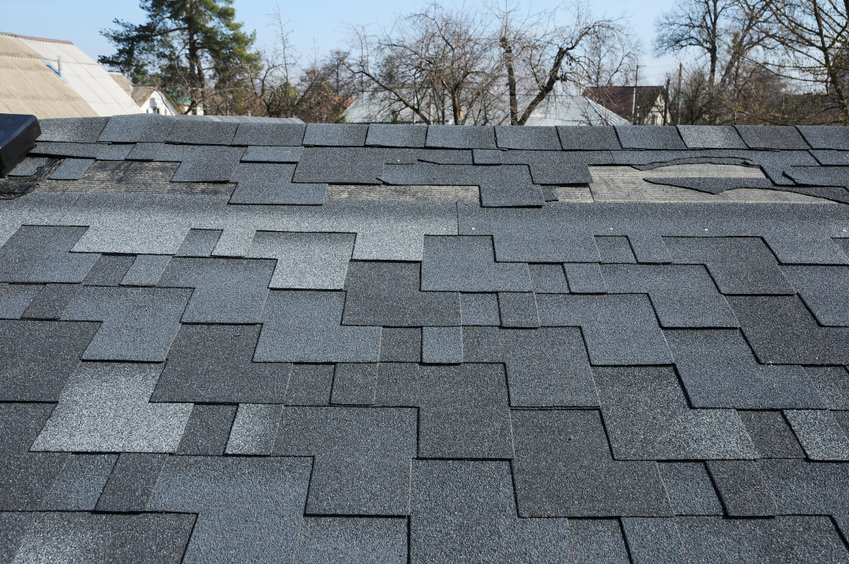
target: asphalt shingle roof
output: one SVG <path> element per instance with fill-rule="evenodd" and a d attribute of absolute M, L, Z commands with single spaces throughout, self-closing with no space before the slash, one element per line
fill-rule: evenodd
<path fill-rule="evenodd" d="M 567 128 L 535 129 L 301 125 L 122 115 L 113 119 L 47 121 L 36 147 L 0 187 L 0 380 L 0 561 L 528 561 L 848 561 L 849 557 L 849 158 L 845 128 Z"/>

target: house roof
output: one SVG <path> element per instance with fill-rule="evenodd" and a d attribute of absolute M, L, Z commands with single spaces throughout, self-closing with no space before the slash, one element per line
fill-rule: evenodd
<path fill-rule="evenodd" d="M 231 560 L 470 561 L 846 561 L 849 530 L 849 302 L 849 136 L 846 129 L 737 127 L 500 128 L 334 125 L 140 116 L 44 121 L 38 146 L 0 186 L 12 199 L 0 201 L 0 484 L 1 559 Z"/>
<path fill-rule="evenodd" d="M 628 121 L 585 96 L 568 96 L 550 95 L 538 106 L 525 124 L 531 126 L 627 125 Z M 343 115 L 347 123 L 412 123 L 419 120 L 411 110 L 395 100 L 388 92 L 364 92 L 344 111 Z M 503 108 L 497 108 L 489 121 L 495 123 L 505 121 L 509 123 L 509 113 L 505 104 Z M 519 103 L 520 108 L 527 107 L 531 97 L 524 97 Z"/>
<path fill-rule="evenodd" d="M 3 67 L 3 83 L 10 91 L 4 96 L 0 96 L 0 110 L 10 113 L 30 113 L 40 118 L 98 116 L 138 113 L 139 109 L 129 96 L 102 67 L 72 43 L 65 41 L 7 34 L 1 34 L 0 41 L 0 63 Z M 13 107 L 5 108 L 4 99 L 15 101 Z M 61 64 L 61 77 L 57 74 Z"/>
<path fill-rule="evenodd" d="M 612 87 L 594 87 L 585 89 L 583 94 L 626 120 L 630 120 L 633 114 L 635 90 L 636 90 L 636 105 L 639 109 L 638 115 L 643 119 L 663 95 L 664 86 L 622 86 Z"/>

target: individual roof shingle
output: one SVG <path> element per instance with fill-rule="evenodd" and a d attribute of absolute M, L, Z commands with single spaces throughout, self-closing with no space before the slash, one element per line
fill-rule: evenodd
<path fill-rule="evenodd" d="M 125 452 L 119 455 L 97 501 L 96 510 L 106 512 L 140 512 L 145 510 L 168 455 L 162 454 Z"/>
<path fill-rule="evenodd" d="M 704 463 L 698 462 L 667 462 L 659 464 L 659 469 L 675 515 L 722 515 L 723 511 L 722 505 Z"/>
<path fill-rule="evenodd" d="M 298 547 L 294 557 L 295 562 L 310 562 L 367 561 L 402 564 L 407 561 L 407 527 L 404 519 L 394 518 L 319 517 L 306 517 L 303 521 L 299 535 Z"/>
<path fill-rule="evenodd" d="M 43 508 L 48 511 L 93 511 L 100 495 L 118 457 L 113 454 L 71 454 L 54 484 L 51 494 L 45 501 Z"/>
<path fill-rule="evenodd" d="M 136 115 L 118 115 L 110 117 L 98 138 L 98 142 L 121 143 L 158 142 L 166 139 L 174 124 L 174 120 L 162 116 L 151 114 L 140 114 Z"/>
<path fill-rule="evenodd" d="M 719 493 L 727 514 L 732 517 L 770 517 L 776 515 L 777 511 L 776 503 L 769 489 L 766 485 L 757 464 L 751 461 L 708 461 L 707 466 Z"/>
<path fill-rule="evenodd" d="M 220 456 L 224 454 L 229 435 L 237 409 L 236 405 L 217 405 L 195 404 L 192 410 L 176 453 L 180 455 L 213 456 Z"/>
<path fill-rule="evenodd" d="M 540 150 L 559 151 L 561 147 L 557 131 L 555 128 L 547 127 L 522 127 L 496 126 L 495 131 L 498 147 L 504 149 L 535 150 Z"/>
<path fill-rule="evenodd" d="M 421 125 L 411 125 L 383 124 L 373 123 L 368 126 L 368 131 L 365 142 L 366 146 L 391 147 L 400 147 L 419 148 L 424 147 L 428 130 L 427 126 Z"/>
<path fill-rule="evenodd" d="M 256 123 L 245 122 L 239 123 L 232 143 L 236 145 L 248 145 L 294 147 L 302 144 L 306 127 L 306 125 L 285 123 Z"/>
<path fill-rule="evenodd" d="M 797 129 L 812 148 L 817 149 L 832 149 L 849 150 L 849 133 L 845 127 L 825 126 L 796 126 Z"/>
<path fill-rule="evenodd" d="M 165 139 L 166 142 L 171 143 L 190 145 L 229 145 L 233 143 L 238 124 L 229 122 L 223 122 L 201 118 L 185 117 L 174 121 L 173 126 Z"/>
<path fill-rule="evenodd" d="M 531 291 L 530 273 L 526 264 L 501 263 L 496 261 L 492 249 L 492 238 L 461 236 L 459 237 L 426 237 L 424 243 L 424 256 L 422 262 L 422 277 L 421 288 L 425 291 L 461 291 L 466 292 Z"/>
<path fill-rule="evenodd" d="M 563 150 L 570 151 L 592 151 L 619 150 L 621 146 L 614 127 L 603 126 L 587 127 L 571 127 L 557 126 L 557 130 Z"/>
<path fill-rule="evenodd" d="M 46 119 L 39 120 L 41 131 L 38 141 L 92 143 L 97 142 L 110 118 L 100 117 L 102 118 L 80 118 Z"/>
<path fill-rule="evenodd" d="M 820 324 L 828 326 L 849 326 L 849 267 L 829 266 L 784 266 L 782 271 Z"/>
<path fill-rule="evenodd" d="M 537 328 L 540 324 L 536 301 L 534 292 L 502 292 L 498 294 L 498 302 L 502 327 L 521 328 Z"/>
<path fill-rule="evenodd" d="M 462 364 L 464 359 L 464 347 L 461 327 L 422 327 L 422 363 L 429 364 Z"/>
<path fill-rule="evenodd" d="M 762 459 L 769 458 L 804 458 L 804 452 L 781 411 L 750 411 L 738 410 L 741 419 L 744 423 L 758 453 L 758 458 Z"/>
<path fill-rule="evenodd" d="M 676 127 L 688 148 L 701 149 L 746 149 L 746 145 L 735 128 L 731 126 L 706 126 L 680 125 Z"/>
<path fill-rule="evenodd" d="M 319 205 L 324 202 L 326 185 L 310 183 L 295 184 L 290 181 L 295 172 L 295 165 L 289 164 L 249 163 L 238 165 L 231 179 L 238 184 L 229 201 L 234 204 L 288 204 Z"/>
<path fill-rule="evenodd" d="M 306 125 L 306 132 L 303 141 L 303 146 L 350 146 L 361 147 L 365 145 L 367 132 L 369 127 L 368 125 L 345 125 L 325 123 L 311 123 Z"/>
<path fill-rule="evenodd" d="M 684 149 L 686 147 L 676 128 L 667 126 L 650 126 L 644 127 L 622 126 L 616 126 L 615 130 L 623 149 L 643 149 L 666 150 Z"/>
<path fill-rule="evenodd" d="M 38 293 L 42 290 L 42 286 L 38 285 L 12 284 L 0 284 L 0 319 L 20 319 Z"/>
<path fill-rule="evenodd" d="M 18 282 L 31 283 L 35 282 L 72 283 L 82 282 L 97 260 L 97 255 L 84 253 L 70 253 L 71 249 L 85 232 L 85 227 L 22 226 L 0 249 L 0 280 L 7 282 Z"/>
<path fill-rule="evenodd" d="M 491 127 L 471 127 L 451 125 L 432 125 L 428 127 L 426 143 L 426 147 L 445 148 L 474 149 L 496 149 L 495 129 Z"/>
<path fill-rule="evenodd" d="M 810 460 L 835 460 L 844 461 L 849 460 L 849 437 L 846 431 L 838 422 L 831 412 L 826 410 L 786 410 L 785 415 Z"/>
<path fill-rule="evenodd" d="M 41 288 L 39 292 L 33 299 L 29 306 L 23 313 L 22 317 L 26 319 L 59 320 L 62 315 L 79 290 L 81 286 L 73 284 L 47 284 Z"/>
<path fill-rule="evenodd" d="M 282 410 L 282 405 L 266 404 L 257 404 L 241 403 L 238 407 L 228 439 L 225 451 L 228 454 L 259 455 L 270 455 L 272 450 Z"/>
<path fill-rule="evenodd" d="M 375 389 L 378 367 L 377 363 L 340 363 L 335 365 L 331 397 L 331 403 L 335 405 L 370 405 L 375 403 Z"/>
<path fill-rule="evenodd" d="M 739 125 L 735 127 L 742 138 L 749 148 L 754 149 L 763 149 L 774 150 L 778 149 L 791 150 L 806 150 L 810 148 L 795 127 L 789 126 L 751 126 Z"/>

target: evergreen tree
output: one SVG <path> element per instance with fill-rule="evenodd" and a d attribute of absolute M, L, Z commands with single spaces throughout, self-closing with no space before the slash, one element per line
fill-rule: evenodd
<path fill-rule="evenodd" d="M 142 0 L 140 6 L 147 15 L 147 21 L 141 25 L 115 19 L 116 28 L 101 32 L 117 49 L 111 56 L 100 56 L 99 62 L 120 71 L 137 84 L 156 84 L 178 100 L 185 100 L 186 113 L 195 113 L 201 103 L 208 113 L 220 108 L 229 113 L 233 110 L 234 100 L 245 97 L 243 90 L 251 85 L 250 77 L 258 70 L 259 56 L 251 50 L 256 35 L 244 33 L 242 24 L 236 21 L 233 0 Z"/>

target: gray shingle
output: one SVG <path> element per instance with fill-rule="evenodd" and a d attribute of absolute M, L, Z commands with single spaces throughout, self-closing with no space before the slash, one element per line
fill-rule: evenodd
<path fill-rule="evenodd" d="M 615 294 L 648 293 L 662 327 L 734 327 L 738 325 L 735 317 L 724 297 L 720 293 L 703 266 L 602 264 L 601 269 L 608 292 Z"/>
<path fill-rule="evenodd" d="M 244 403 L 239 405 L 228 439 L 225 452 L 229 454 L 254 455 L 270 455 L 273 447 L 282 411 L 282 405 L 266 404 L 250 404 Z"/>
<path fill-rule="evenodd" d="M 195 404 L 192 409 L 181 440 L 176 452 L 181 455 L 196 455 L 221 456 L 224 452 L 237 409 L 235 405 L 213 405 Z"/>
<path fill-rule="evenodd" d="M 561 147 L 557 131 L 554 127 L 539 127 L 527 126 L 523 127 L 505 126 L 496 126 L 495 131 L 498 147 L 506 149 L 533 150 L 542 150 L 559 151 Z"/>
<path fill-rule="evenodd" d="M 583 341 L 578 329 L 545 329 L 529 330 L 464 327 L 463 333 L 466 362 L 502 363 L 506 365 L 511 407 L 586 407 L 599 405 Z"/>
<path fill-rule="evenodd" d="M 178 250 L 175 256 L 186 257 L 211 257 L 217 243 L 221 236 L 222 230 L 201 229 L 191 229 Z"/>
<path fill-rule="evenodd" d="M 670 519 L 648 518 L 627 518 L 622 520 L 622 524 L 628 543 L 632 560 L 641 563 L 677 564 L 689 562 L 680 534 L 674 520 Z"/>
<path fill-rule="evenodd" d="M 43 286 L 37 285 L 9 284 L 0 284 L 0 319 L 20 319 L 32 301 L 41 290 Z"/>
<path fill-rule="evenodd" d="M 300 146 L 303 142 L 306 126 L 301 124 L 281 123 L 257 123 L 243 122 L 238 124 L 235 136 L 232 141 L 233 145 L 281 146 L 286 147 Z"/>
<path fill-rule="evenodd" d="M 809 459 L 814 460 L 837 461 L 849 461 L 849 436 L 829 410 L 786 410 L 785 415 L 799 441 L 804 449 Z"/>
<path fill-rule="evenodd" d="M 606 365 L 667 364 L 671 362 L 672 357 L 647 296 L 639 294 L 613 295 L 573 295 L 549 294 L 537 296 L 541 325 L 549 327 L 580 326 L 588 350 L 590 361 L 594 364 Z"/>
<path fill-rule="evenodd" d="M 742 411 L 737 411 L 752 439 L 758 454 L 758 459 L 773 458 L 804 458 L 804 452 L 789 425 L 780 411 Z"/>
<path fill-rule="evenodd" d="M 830 166 L 826 167 L 818 166 L 812 166 L 808 167 L 790 167 L 785 173 L 788 177 L 798 184 L 803 185 L 810 185 L 819 187 L 832 186 L 840 186 L 845 187 L 849 186 L 849 166 Z"/>
<path fill-rule="evenodd" d="M 478 165 L 499 165 L 503 164 L 502 157 L 502 151 L 493 149 L 472 149 L 473 164 Z"/>
<path fill-rule="evenodd" d="M 796 128 L 792 126 L 755 126 L 737 125 L 736 129 L 749 148 L 754 149 L 763 149 L 774 150 L 778 149 L 789 150 L 806 150 L 810 148 Z"/>
<path fill-rule="evenodd" d="M 377 124 L 370 124 L 368 127 L 368 133 L 364 144 L 368 146 L 391 147 L 400 147 L 419 148 L 424 147 L 427 133 L 427 126 L 421 125 Z"/>
<path fill-rule="evenodd" d="M 687 178 L 669 178 L 648 176 L 643 179 L 652 184 L 663 185 L 689 189 L 716 195 L 729 190 L 739 189 L 743 188 L 750 189 L 773 189 L 774 185 L 769 179 L 761 178 L 737 178 L 721 177 L 715 178 L 709 177 Z"/>
<path fill-rule="evenodd" d="M 45 500 L 43 509 L 49 511 L 93 511 L 100 495 L 109 477 L 118 455 L 90 454 L 75 454 L 69 456 L 61 472 L 53 486 L 50 496 Z"/>
<path fill-rule="evenodd" d="M 570 151 L 594 151 L 617 150 L 621 148 L 615 129 L 607 126 L 585 127 L 572 126 L 574 127 L 557 126 L 557 130 L 563 150 Z"/>
<path fill-rule="evenodd" d="M 326 406 L 330 404 L 334 372 L 334 364 L 295 364 L 292 369 L 285 397 L 285 404 L 299 406 Z"/>
<path fill-rule="evenodd" d="M 493 293 L 461 293 L 461 320 L 463 326 L 500 326 L 500 316 L 497 298 L 497 294 Z"/>
<path fill-rule="evenodd" d="M 194 145 L 232 145 L 238 124 L 231 122 L 223 122 L 189 116 L 174 120 L 173 126 L 164 141 L 170 143 Z"/>
<path fill-rule="evenodd" d="M 766 484 L 756 463 L 749 461 L 708 461 L 707 466 L 722 500 L 726 513 L 732 517 L 769 517 L 777 514 L 777 507 L 770 491 Z"/>
<path fill-rule="evenodd" d="M 501 322 L 502 327 L 519 328 L 537 328 L 540 324 L 534 292 L 500 292 L 498 295 L 498 300 Z"/>
<path fill-rule="evenodd" d="M 827 408 L 835 410 L 849 410 L 849 373 L 845 367 L 808 367 L 806 371 L 818 394 L 823 400 Z"/>
<path fill-rule="evenodd" d="M 529 267 L 532 283 L 532 288 L 535 293 L 569 293 L 568 284 L 562 264 L 549 264 L 541 263 L 539 264 L 530 264 Z"/>
<path fill-rule="evenodd" d="M 376 405 L 391 406 L 412 406 L 418 408 L 418 458 L 509 459 L 513 457 L 507 387 L 503 368 L 497 365 L 425 366 L 410 364 L 381 364 L 377 381 Z"/>
<path fill-rule="evenodd" d="M 210 325 L 182 325 L 171 347 L 166 365 L 159 379 L 151 401 L 160 402 L 264 403 L 282 403 L 292 365 L 286 364 L 253 363 L 252 359 L 260 331 L 260 326 Z"/>
<path fill-rule="evenodd" d="M 344 303 L 344 292 L 292 291 L 270 291 L 262 316 L 263 325 L 254 357 L 255 362 L 378 362 L 379 356 L 381 328 L 377 327 L 352 327 L 340 325 Z"/>
<path fill-rule="evenodd" d="M 668 126 L 616 126 L 615 129 L 620 142 L 624 149 L 650 149 L 671 150 L 682 149 L 686 148 L 677 128 Z"/>
<path fill-rule="evenodd" d="M 339 405 L 372 405 L 375 401 L 375 393 L 378 371 L 378 365 L 373 363 L 363 364 L 340 363 L 335 365 L 331 397 L 331 403 Z"/>
<path fill-rule="evenodd" d="M 403 564 L 407 562 L 407 525 L 405 519 L 391 518 L 319 517 L 305 517 L 299 535 L 298 547 L 294 558 L 295 562 L 327 563 L 342 562 L 374 562 Z"/>
<path fill-rule="evenodd" d="M 706 237 L 686 238 L 667 237 L 663 239 L 674 261 L 693 264 L 705 264 L 721 292 L 725 294 L 794 294 L 793 289 L 778 267 L 778 263 L 774 255 L 761 239 L 752 237 L 730 238 L 710 238 Z"/>
<path fill-rule="evenodd" d="M 346 291 L 345 306 L 342 322 L 347 325 L 370 325 L 399 327 L 456 326 L 460 324 L 460 301 L 457 292 L 441 292 L 421 291 L 421 265 L 417 263 L 355 261 L 350 264 L 345 285 Z"/>
<path fill-rule="evenodd" d="M 81 283 L 99 257 L 95 254 L 69 252 L 86 231 L 85 227 L 65 227 L 31 226 L 24 225 L 18 229 L 0 249 L 0 280 L 7 282 L 40 283 Z"/>
<path fill-rule="evenodd" d="M 56 402 L 68 379 L 79 364 L 80 357 L 98 328 L 96 323 L 61 323 L 41 321 L 1 321 L 0 326 L 0 340 L 3 344 L 3 353 L 0 357 L 0 401 L 29 401 Z"/>
<path fill-rule="evenodd" d="M 283 412 L 273 452 L 277 456 L 315 456 L 305 512 L 312 514 L 361 515 L 406 515 L 409 505 L 409 487 L 411 459 L 416 455 L 416 417 L 414 409 L 402 409 L 332 407 L 328 408 L 286 407 Z"/>
<path fill-rule="evenodd" d="M 121 281 L 121 285 L 128 286 L 156 286 L 161 276 L 171 259 L 171 256 L 159 255 L 138 255 L 125 276 Z"/>
<path fill-rule="evenodd" d="M 414 562 L 475 561 L 562 562 L 567 554 L 572 553 L 572 542 L 567 519 L 524 519 L 517 517 L 509 466 L 507 462 L 454 461 L 416 460 L 413 464 L 413 472 L 411 484 L 410 560 Z"/>
<path fill-rule="evenodd" d="M 228 147 L 205 146 L 201 147 L 191 147 L 192 151 L 184 151 L 180 159 L 181 163 L 171 179 L 172 182 L 230 182 L 245 150 L 239 147 Z M 166 160 L 159 154 L 158 159 Z"/>
<path fill-rule="evenodd" d="M 612 458 L 598 411 L 558 411 L 513 411 L 512 418 L 516 455 L 513 469 L 519 513 L 523 517 L 590 517 L 648 515 L 671 516 L 671 508 L 655 462 L 620 462 Z"/>
<path fill-rule="evenodd" d="M 194 288 L 181 319 L 182 323 L 258 323 L 268 292 L 268 286 L 271 280 L 275 265 L 271 260 L 258 260 L 227 258 L 186 258 L 174 257 L 160 278 L 158 285 L 164 287 Z"/>
<path fill-rule="evenodd" d="M 80 289 L 80 285 L 64 284 L 47 284 L 40 290 L 21 317 L 28 319 L 57 320 L 61 317 L 64 311 Z"/>
<path fill-rule="evenodd" d="M 566 263 L 563 266 L 571 293 L 582 294 L 603 294 L 607 292 L 607 288 L 598 263 Z"/>
<path fill-rule="evenodd" d="M 844 166 L 849 164 L 849 153 L 844 150 L 838 150 L 817 149 L 809 151 L 821 165 L 830 166 Z M 814 144 L 810 139 L 807 139 L 809 143 Z"/>
<path fill-rule="evenodd" d="M 463 335 L 461 327 L 422 327 L 422 362 L 428 364 L 462 364 L 464 359 L 463 340 Z"/>
<path fill-rule="evenodd" d="M 309 123 L 306 128 L 306 132 L 303 141 L 303 146 L 348 146 L 361 147 L 365 145 L 367 133 L 369 126 L 364 124 L 345 125 L 326 123 Z"/>
<path fill-rule="evenodd" d="M 35 175 L 39 168 L 44 166 L 48 163 L 48 158 L 31 157 L 27 157 L 12 169 L 8 174 L 9 177 L 21 177 L 30 176 Z"/>
<path fill-rule="evenodd" d="M 348 147 L 343 148 L 333 147 L 306 147 L 295 171 L 293 182 L 300 183 L 366 184 L 371 185 L 379 184 L 378 179 L 386 163 L 415 163 L 415 158 L 411 151 L 404 149 L 383 149 Z"/>
<path fill-rule="evenodd" d="M 162 468 L 167 458 L 166 454 L 134 453 L 125 453 L 119 455 L 117 460 L 97 502 L 96 510 L 107 512 L 137 512 L 144 511 L 157 482 Z"/>
<path fill-rule="evenodd" d="M 299 162 L 303 151 L 303 147 L 277 147 L 249 146 L 242 157 L 241 162 L 262 163 L 290 163 L 295 164 Z"/>
<path fill-rule="evenodd" d="M 89 287 L 82 289 L 71 302 L 63 315 L 63 319 L 75 321 L 102 321 L 101 326 L 81 357 L 85 360 L 96 360 L 164 362 L 167 351 L 179 327 L 179 321 L 193 291 L 182 289 Z"/>
<path fill-rule="evenodd" d="M 810 146 L 816 149 L 832 149 L 849 150 L 849 133 L 845 127 L 823 126 L 797 126 L 796 128 L 802 135 Z"/>
<path fill-rule="evenodd" d="M 175 121 L 167 117 L 153 114 L 138 114 L 134 115 L 118 115 L 110 117 L 97 139 L 99 143 L 123 143 L 156 142 L 165 140 L 173 126 Z"/>
<path fill-rule="evenodd" d="M 381 362 L 411 362 L 416 363 L 421 362 L 422 342 L 422 332 L 420 328 L 388 328 L 384 327 L 382 333 L 380 359 Z"/>
<path fill-rule="evenodd" d="M 96 159 L 108 146 L 103 144 L 93 143 L 81 143 L 77 142 L 71 143 L 43 142 L 38 142 L 29 154 L 34 155 L 53 157 L 60 157 L 82 159 Z"/>
<path fill-rule="evenodd" d="M 105 515 L 79 512 L 39 513 L 16 555 L 15 562 L 65 562 L 94 563 L 108 561 L 167 563 L 179 561 L 193 529 L 194 516 L 185 514 L 153 514 L 147 513 L 131 515 L 109 514 Z"/>
<path fill-rule="evenodd" d="M 282 204 L 305 205 L 321 205 L 325 199 L 326 184 L 316 184 L 312 183 L 296 184 L 291 182 L 295 169 L 295 164 L 257 163 L 243 163 L 238 166 L 231 179 L 238 183 L 230 199 L 230 204 Z"/>
<path fill-rule="evenodd" d="M 41 508 L 44 500 L 49 496 L 53 484 L 60 473 L 68 456 L 60 453 L 34 453 L 28 452 L 33 441 L 37 436 L 49 416 L 53 406 L 46 404 L 2 403 L 0 407 L 0 450 L 4 453 L 0 460 L 0 511 L 36 511 Z"/>
<path fill-rule="evenodd" d="M 601 263 L 637 263 L 636 259 L 630 245 L 628 238 L 624 236 L 595 236 L 595 243 L 598 248 Z"/>
<path fill-rule="evenodd" d="M 135 147 L 135 144 L 113 144 L 108 146 L 99 154 L 97 159 L 103 161 L 122 161 L 126 159 Z"/>
<path fill-rule="evenodd" d="M 745 336 L 761 363 L 823 365 L 849 364 L 849 328 L 821 327 L 797 296 L 735 296 L 728 299 L 738 318 Z"/>
<path fill-rule="evenodd" d="M 88 169 L 94 163 L 94 159 L 80 159 L 70 158 L 64 160 L 54 171 L 49 178 L 53 180 L 78 180 Z"/>
<path fill-rule="evenodd" d="M 849 326 L 849 267 L 829 266 L 783 266 L 782 271 L 814 315 L 820 324 L 828 326 Z"/>
<path fill-rule="evenodd" d="M 5 562 L 12 562 L 19 547 L 31 526 L 36 514 L 31 513 L 24 513 L 2 512 L 0 515 L 0 559 Z"/>
<path fill-rule="evenodd" d="M 797 366 L 767 366 L 758 363 L 742 335 L 737 330 L 711 330 L 689 331 L 665 331 L 667 341 L 671 349 L 681 378 L 693 406 L 699 408 L 781 409 L 790 408 L 823 408 L 824 404 L 803 369 Z"/>
<path fill-rule="evenodd" d="M 119 452 L 175 452 L 191 412 L 191 404 L 148 404 L 161 369 L 159 365 L 115 363 L 84 363 L 69 379 L 59 398 L 59 403 L 32 446 L 34 451 Z"/>
<path fill-rule="evenodd" d="M 335 233 L 295 233 L 262 231 L 256 233 L 247 256 L 251 258 L 275 258 L 277 262 L 269 287 L 277 289 L 343 289 L 347 268 L 353 252 L 355 236 L 351 234 Z"/>
<path fill-rule="evenodd" d="M 495 261 L 492 239 L 488 237 L 460 236 L 462 237 L 425 237 L 422 270 L 421 288 L 425 291 L 453 291 L 476 292 L 514 291 L 524 292 L 531 291 L 530 275 L 527 264 L 500 263 Z"/>
<path fill-rule="evenodd" d="M 183 558 L 183 562 L 291 560 L 295 550 L 310 476 L 310 462 L 305 459 L 259 458 L 253 457 L 200 457 L 181 456 L 169 458 L 163 469 L 148 507 L 151 511 L 198 513 L 195 524 Z"/>
<path fill-rule="evenodd" d="M 558 186 L 565 186 L 586 185 L 593 181 L 585 160 L 592 160 L 583 158 L 585 153 L 576 154 L 571 152 L 555 151 L 501 151 L 502 162 L 506 165 L 526 165 L 535 184 Z"/>
<path fill-rule="evenodd" d="M 699 149 L 744 149 L 747 147 L 743 140 L 733 126 L 709 126 L 679 125 L 677 128 L 687 147 Z"/>
<path fill-rule="evenodd" d="M 84 280 L 84 284 L 92 286 L 118 286 L 134 263 L 135 257 L 127 255 L 101 255 Z"/>
<path fill-rule="evenodd" d="M 91 143 L 97 142 L 110 118 L 102 117 L 87 118 L 39 119 L 39 125 L 41 129 L 41 134 L 37 140 L 41 141 Z"/>
<path fill-rule="evenodd" d="M 723 509 L 711 479 L 704 464 L 699 462 L 668 462 L 659 464 L 659 469 L 675 515 L 723 515 Z"/>
<path fill-rule="evenodd" d="M 493 127 L 483 127 L 452 125 L 432 125 L 428 127 L 426 143 L 426 147 L 470 149 L 496 149 L 495 131 Z"/>
<path fill-rule="evenodd" d="M 641 368 L 594 368 L 593 372 L 613 453 L 617 460 L 682 460 L 705 459 L 754 459 L 757 455 L 750 437 L 736 412 L 732 410 L 691 409 L 679 384 L 674 370 L 667 367 L 645 367 Z"/>

